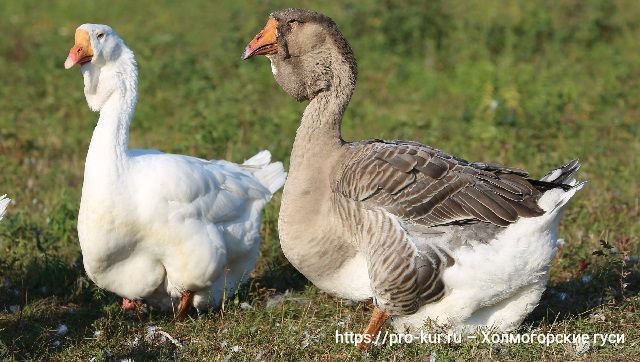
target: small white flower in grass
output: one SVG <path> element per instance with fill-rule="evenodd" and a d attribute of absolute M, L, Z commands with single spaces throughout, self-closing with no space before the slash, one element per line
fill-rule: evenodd
<path fill-rule="evenodd" d="M 157 338 L 160 343 L 164 343 L 168 340 L 178 348 L 183 348 L 182 344 L 175 338 L 168 333 L 160 329 L 160 327 L 154 326 L 150 326 L 146 328 L 145 341 L 149 343 L 153 342 Z"/>
<path fill-rule="evenodd" d="M 582 355 L 588 352 L 590 348 L 590 341 L 586 340 L 587 341 L 583 341 L 581 338 L 577 338 L 574 344 L 574 349 L 577 355 Z"/>
<path fill-rule="evenodd" d="M 146 342 L 151 343 L 156 335 L 156 332 L 158 328 L 157 326 L 148 326 L 146 329 L 145 337 L 144 337 Z"/>
<path fill-rule="evenodd" d="M 59 347 L 61 343 L 59 340 L 54 340 L 51 344 L 52 347 L 55 348 Z"/>
<path fill-rule="evenodd" d="M 233 351 L 231 352 L 238 352 L 243 349 L 241 348 L 243 347 L 241 347 L 237 345 L 236 345 L 234 346 L 233 346 L 231 350 Z"/>
<path fill-rule="evenodd" d="M 311 342 L 315 343 L 319 343 L 320 339 L 320 336 L 318 335 L 312 335 L 310 334 L 306 331 L 304 331 L 304 339 L 302 343 L 302 348 L 306 348 Z"/>
<path fill-rule="evenodd" d="M 64 324 L 62 323 L 58 325 L 55 331 L 57 336 L 62 336 L 66 335 L 69 331 L 68 327 Z"/>
<path fill-rule="evenodd" d="M 592 275 L 588 274 L 586 274 L 581 277 L 581 281 L 586 284 L 587 283 L 589 283 L 593 279 Z"/>
<path fill-rule="evenodd" d="M 590 316 L 591 319 L 602 321 L 605 321 L 606 319 L 605 315 L 599 313 L 595 313 Z"/>
<path fill-rule="evenodd" d="M 101 337 L 103 332 L 100 330 L 96 330 L 95 332 L 94 330 L 93 337 L 97 339 L 97 338 Z"/>
<path fill-rule="evenodd" d="M 498 107 L 499 103 L 499 101 L 497 100 L 492 100 L 489 105 L 491 109 L 496 109 Z"/>
<path fill-rule="evenodd" d="M 240 304 L 240 308 L 243 310 L 252 310 L 254 309 L 249 303 L 243 302 Z"/>
<path fill-rule="evenodd" d="M 351 320 L 351 316 L 349 315 L 346 316 L 338 321 L 337 324 L 338 326 L 343 327 L 344 327 L 349 324 Z"/>
<path fill-rule="evenodd" d="M 7 198 L 6 195 L 2 195 L 1 197 L 0 195 L 0 221 L 2 220 L 7 206 L 11 200 L 12 199 Z"/>
<path fill-rule="evenodd" d="M 256 361 L 263 361 L 268 360 L 268 358 L 264 358 L 269 356 L 269 353 L 264 350 L 259 350 L 261 351 L 258 351 L 254 359 Z"/>

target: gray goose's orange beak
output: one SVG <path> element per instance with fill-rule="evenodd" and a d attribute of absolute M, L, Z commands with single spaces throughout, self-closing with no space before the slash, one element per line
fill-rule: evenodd
<path fill-rule="evenodd" d="M 266 25 L 253 39 L 246 47 L 242 56 L 243 61 L 256 55 L 271 55 L 277 53 L 277 21 L 272 17 L 270 17 Z"/>
<path fill-rule="evenodd" d="M 91 61 L 94 55 L 92 47 L 90 41 L 89 33 L 85 30 L 81 29 L 77 29 L 75 33 L 75 45 L 70 49 L 69 54 L 64 64 L 65 68 L 69 69 L 77 64 L 83 65 Z"/>

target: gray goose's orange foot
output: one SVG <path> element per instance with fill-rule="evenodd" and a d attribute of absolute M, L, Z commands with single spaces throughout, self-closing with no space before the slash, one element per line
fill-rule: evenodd
<path fill-rule="evenodd" d="M 182 292 L 182 297 L 179 304 L 178 311 L 174 320 L 176 321 L 180 321 L 184 320 L 186 316 L 190 313 L 193 308 L 193 300 L 195 295 L 193 291 L 186 290 Z"/>
<path fill-rule="evenodd" d="M 357 346 L 359 350 L 365 351 L 369 348 L 370 342 L 376 340 L 376 337 L 380 331 L 386 321 L 390 315 L 386 312 L 382 310 L 377 307 L 375 307 L 371 317 L 368 325 L 363 334 L 363 340 Z"/>

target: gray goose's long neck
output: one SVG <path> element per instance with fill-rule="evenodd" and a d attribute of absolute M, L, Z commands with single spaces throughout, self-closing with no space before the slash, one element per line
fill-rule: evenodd
<path fill-rule="evenodd" d="M 322 153 L 331 151 L 341 147 L 344 142 L 341 135 L 341 125 L 343 115 L 354 91 L 356 77 L 355 64 L 350 62 L 336 50 L 332 54 L 331 66 L 332 70 L 332 77 L 331 86 L 326 90 L 321 92 L 310 101 L 303 114 L 301 122 L 296 134 L 291 157 L 291 168 L 296 169 L 305 160 L 305 156 L 315 155 L 325 157 Z"/>
<path fill-rule="evenodd" d="M 338 267 L 351 255 L 349 250 L 338 238 L 334 238 L 321 230 L 337 232 L 338 225 L 332 217 L 331 188 L 335 168 L 341 165 L 344 153 L 344 143 L 340 132 L 342 117 L 354 90 L 356 77 L 355 64 L 344 58 L 341 52 L 336 51 L 331 53 L 331 85 L 311 100 L 304 112 L 293 146 L 288 176 L 284 188 L 279 220 L 280 243 L 284 253 L 294 266 L 310 279 L 315 280 L 332 268 Z"/>
<path fill-rule="evenodd" d="M 85 92 L 88 100 L 92 97 L 103 97 L 107 99 L 91 99 L 97 102 L 103 102 L 97 125 L 94 130 L 88 152 L 85 167 L 85 184 L 94 187 L 100 184 L 108 185 L 120 176 L 126 166 L 130 125 L 137 101 L 137 69 L 132 53 L 129 57 L 124 57 L 114 64 L 103 67 L 98 75 L 100 78 L 99 82 L 112 83 L 114 88 L 111 92 L 103 95 L 100 94 L 99 87 L 95 94 L 90 94 L 89 86 L 85 87 Z"/>

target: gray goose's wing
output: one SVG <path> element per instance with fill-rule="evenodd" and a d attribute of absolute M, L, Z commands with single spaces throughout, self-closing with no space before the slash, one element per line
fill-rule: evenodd
<path fill-rule="evenodd" d="M 381 211 L 394 215 L 400 228 L 410 226 L 422 229 L 454 224 L 471 224 L 481 222 L 499 227 L 507 226 L 521 217 L 531 217 L 543 214 L 537 203 L 543 189 L 557 186 L 547 183 L 528 179 L 528 174 L 523 171 L 493 164 L 471 163 L 436 149 L 415 142 L 371 140 L 346 145 L 351 151 L 337 175 L 333 188 L 335 193 L 359 203 L 360 207 L 368 212 Z M 454 260 L 437 245 L 421 246 L 419 250 L 408 240 L 405 232 L 391 232 L 379 214 L 377 218 L 380 227 L 368 230 L 384 230 L 378 235 L 368 235 L 367 246 L 369 274 L 376 297 L 376 303 L 397 314 L 410 314 L 416 311 L 420 305 L 437 300 L 444 294 L 444 286 L 441 280 L 441 274 Z"/>
<path fill-rule="evenodd" d="M 385 141 L 375 140 L 351 144 L 353 151 L 349 160 L 344 163 L 344 167 L 335 184 L 335 190 L 347 198 L 361 202 L 367 207 L 381 207 L 401 219 L 426 226 L 444 225 L 462 221 L 480 221 L 506 227 L 521 217 L 540 216 L 543 212 L 536 203 L 546 183 L 528 179 L 528 174 L 523 171 L 494 164 L 472 163 L 419 143 L 404 141 Z"/>

